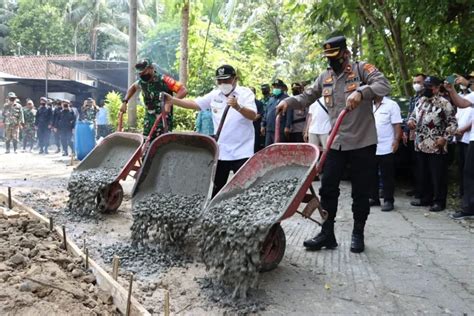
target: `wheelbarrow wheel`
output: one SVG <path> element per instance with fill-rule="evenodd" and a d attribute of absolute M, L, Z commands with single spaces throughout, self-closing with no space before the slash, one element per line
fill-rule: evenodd
<path fill-rule="evenodd" d="M 99 195 L 98 198 L 98 202 L 101 206 L 102 211 L 108 213 L 115 212 L 120 206 L 122 202 L 124 193 L 122 187 L 119 182 L 114 182 L 106 189 L 103 196 Z M 104 201 L 99 200 L 103 197 Z"/>
<path fill-rule="evenodd" d="M 259 271 L 262 272 L 267 272 L 272 270 L 276 268 L 281 261 L 284 255 L 286 247 L 286 239 L 285 234 L 279 222 L 272 226 L 263 244 L 261 255 L 261 263 Z"/>

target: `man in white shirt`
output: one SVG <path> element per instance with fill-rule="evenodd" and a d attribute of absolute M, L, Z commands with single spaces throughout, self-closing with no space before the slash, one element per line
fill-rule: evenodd
<path fill-rule="evenodd" d="M 465 108 L 459 108 L 456 114 L 456 118 L 458 122 L 458 128 L 456 131 L 456 136 L 458 152 L 459 183 L 459 196 L 462 198 L 464 194 L 464 182 L 463 184 L 464 173 L 465 159 L 467 152 L 470 140 L 471 130 L 471 115 L 472 109 L 469 107 Z M 468 99 L 469 92 L 461 96 Z"/>
<path fill-rule="evenodd" d="M 470 140 L 465 158 L 465 162 L 463 180 L 464 185 L 463 187 L 464 191 L 462 203 L 462 209 L 450 215 L 454 219 L 474 218 L 474 108 L 474 91 L 474 70 L 468 79 L 459 76 L 454 83 L 466 86 L 471 92 L 467 95 L 463 97 L 459 96 L 452 85 L 446 82 L 444 85 L 450 96 L 452 103 L 459 108 L 471 108 L 471 127 Z"/>
<path fill-rule="evenodd" d="M 306 141 L 312 144 L 326 149 L 326 145 L 329 133 L 331 129 L 330 117 L 329 117 L 327 108 L 324 102 L 324 97 L 320 97 L 317 101 L 310 105 L 309 112 L 307 119 L 307 123 L 305 129 L 304 137 Z"/>
<path fill-rule="evenodd" d="M 254 153 L 254 143 L 255 139 L 253 122 L 257 116 L 257 108 L 255 102 L 255 96 L 249 88 L 239 86 L 237 83 L 238 79 L 235 69 L 229 65 L 223 65 L 217 69 L 215 78 L 217 83 L 217 88 L 205 95 L 194 100 L 184 99 L 179 99 L 166 94 L 166 97 L 171 100 L 171 103 L 181 107 L 200 111 L 211 108 L 215 135 L 217 133 L 226 108 L 229 108 L 218 139 L 219 155 L 214 184 L 213 196 L 217 194 L 222 187 L 226 184 L 230 171 L 237 172 L 240 168 Z"/>
<path fill-rule="evenodd" d="M 99 104 L 99 109 L 96 115 L 97 133 L 97 139 L 108 136 L 110 132 L 110 129 L 108 117 L 108 111 L 106 107 L 104 105 L 104 101 L 102 100 Z"/>
<path fill-rule="evenodd" d="M 377 96 L 374 98 L 373 113 L 375 120 L 377 132 L 377 146 L 376 153 L 377 167 L 374 171 L 375 175 L 371 196 L 369 202 L 371 206 L 380 205 L 379 194 L 379 168 L 382 180 L 384 203 L 381 209 L 383 211 L 392 211 L 394 208 L 394 189 L 395 185 L 394 162 L 394 154 L 397 150 L 402 136 L 401 124 L 403 120 L 401 117 L 400 108 L 396 102 L 386 97 L 381 97 Z"/>

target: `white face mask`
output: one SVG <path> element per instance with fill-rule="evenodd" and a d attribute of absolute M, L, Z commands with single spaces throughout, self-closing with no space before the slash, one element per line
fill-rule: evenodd
<path fill-rule="evenodd" d="M 463 90 L 467 90 L 467 87 L 463 85 L 460 85 L 460 89 Z"/>
<path fill-rule="evenodd" d="M 218 89 L 225 95 L 226 95 L 230 94 L 233 90 L 234 88 L 232 84 L 227 83 L 223 83 L 218 85 Z"/>
<path fill-rule="evenodd" d="M 416 92 L 420 92 L 423 88 L 424 87 L 420 84 L 416 83 L 417 84 L 413 84 L 413 88 Z"/>

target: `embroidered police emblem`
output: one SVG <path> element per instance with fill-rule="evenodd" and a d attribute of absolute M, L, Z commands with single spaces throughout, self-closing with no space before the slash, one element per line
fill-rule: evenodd
<path fill-rule="evenodd" d="M 330 49 L 331 47 L 331 45 L 330 44 L 326 44 L 325 47 L 325 49 Z"/>
<path fill-rule="evenodd" d="M 224 75 L 225 69 L 223 68 L 219 68 L 218 71 L 219 76 L 220 75 Z"/>

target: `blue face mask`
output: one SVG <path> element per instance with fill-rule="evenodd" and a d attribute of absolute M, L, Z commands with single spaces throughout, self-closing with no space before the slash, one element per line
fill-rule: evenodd
<path fill-rule="evenodd" d="M 282 90 L 278 88 L 274 88 L 272 92 L 273 94 L 273 95 L 277 96 L 281 94 L 282 92 Z"/>

